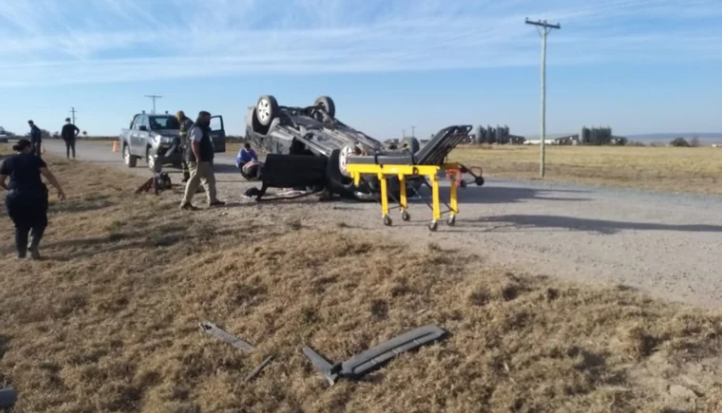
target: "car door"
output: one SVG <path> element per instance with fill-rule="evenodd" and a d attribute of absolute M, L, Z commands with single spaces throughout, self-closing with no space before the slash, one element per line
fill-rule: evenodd
<path fill-rule="evenodd" d="M 141 115 L 139 127 L 137 133 L 137 140 L 135 145 L 136 149 L 136 154 L 144 158 L 145 160 L 148 141 L 150 130 L 150 126 L 149 117 L 146 115 Z"/>
<path fill-rule="evenodd" d="M 138 155 L 137 151 L 138 145 L 138 140 L 139 128 L 141 124 L 141 119 L 142 115 L 136 115 L 133 120 L 130 126 L 128 133 L 128 140 L 129 150 L 132 155 Z"/>
<path fill-rule="evenodd" d="M 223 117 L 219 115 L 217 116 L 212 116 L 210 122 L 210 134 L 211 138 L 214 148 L 214 152 L 218 153 L 222 153 L 226 152 L 226 137 L 224 127 Z"/>

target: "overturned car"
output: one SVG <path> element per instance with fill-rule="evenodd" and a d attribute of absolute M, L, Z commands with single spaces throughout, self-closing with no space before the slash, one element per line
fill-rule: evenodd
<path fill-rule="evenodd" d="M 272 95 L 261 96 L 255 107 L 249 107 L 245 117 L 246 129 L 246 139 L 268 154 L 260 174 L 264 187 L 261 192 L 265 192 L 265 187 L 288 187 L 311 186 L 342 197 L 365 201 L 379 201 L 380 185 L 377 177 L 367 176 L 356 186 L 346 166 L 350 158 L 365 157 L 380 157 L 398 159 L 413 163 L 426 161 L 418 157 L 424 154 L 416 138 L 404 138 L 399 148 L 391 145 L 385 146 L 379 141 L 345 124 L 336 118 L 336 109 L 333 100 L 326 96 L 319 97 L 312 106 L 298 107 L 281 106 Z M 429 143 L 435 148 L 443 146 L 444 157 L 433 156 L 433 162 L 443 162 L 446 155 L 459 143 L 467 138 L 472 127 L 462 126 L 453 126 L 441 130 Z M 412 176 L 406 180 L 407 189 L 416 190 L 425 182 L 422 176 Z M 388 181 L 391 197 L 399 193 L 399 179 Z"/>

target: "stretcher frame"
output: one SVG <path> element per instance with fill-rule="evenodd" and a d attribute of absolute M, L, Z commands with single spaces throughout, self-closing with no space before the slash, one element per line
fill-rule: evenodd
<path fill-rule="evenodd" d="M 406 179 L 410 177 L 424 176 L 432 191 L 432 219 L 428 226 L 431 231 L 436 231 L 443 214 L 448 213 L 447 225 L 453 226 L 459 212 L 457 191 L 463 167 L 460 163 L 451 162 L 438 165 L 379 164 L 357 164 L 349 163 L 346 167 L 354 182 L 358 186 L 363 175 L 373 175 L 378 178 L 380 185 L 380 199 L 383 224 L 391 227 L 392 221 L 389 215 L 390 210 L 387 177 L 392 176 L 398 177 L 400 190 L 399 204 L 402 220 L 409 221 Z M 440 171 L 445 171 L 447 177 L 451 179 L 449 203 L 443 202 L 449 207 L 449 211 L 442 211 L 438 176 Z"/>

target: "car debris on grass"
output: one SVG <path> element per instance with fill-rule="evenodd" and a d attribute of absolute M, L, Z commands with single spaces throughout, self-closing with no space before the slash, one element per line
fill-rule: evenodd
<path fill-rule="evenodd" d="M 247 353 L 251 353 L 255 351 L 255 347 L 243 340 L 225 331 L 214 324 L 207 321 L 202 321 L 199 325 L 202 331 L 206 333 L 221 339 L 227 342 L 233 346 Z"/>
<path fill-rule="evenodd" d="M 405 333 L 373 347 L 342 362 L 333 363 L 329 361 L 309 346 L 304 346 L 302 352 L 321 373 L 332 386 L 339 378 L 359 379 L 389 361 L 398 354 L 415 349 L 425 344 L 444 338 L 449 333 L 435 325 L 426 325 Z"/>

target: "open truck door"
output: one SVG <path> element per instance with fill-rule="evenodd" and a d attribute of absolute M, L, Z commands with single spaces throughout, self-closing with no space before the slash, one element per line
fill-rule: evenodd
<path fill-rule="evenodd" d="M 212 116 L 210 122 L 210 134 L 211 138 L 214 148 L 214 152 L 218 153 L 222 153 L 226 152 L 226 133 L 225 135 L 223 117 L 219 115 L 217 116 Z"/>

